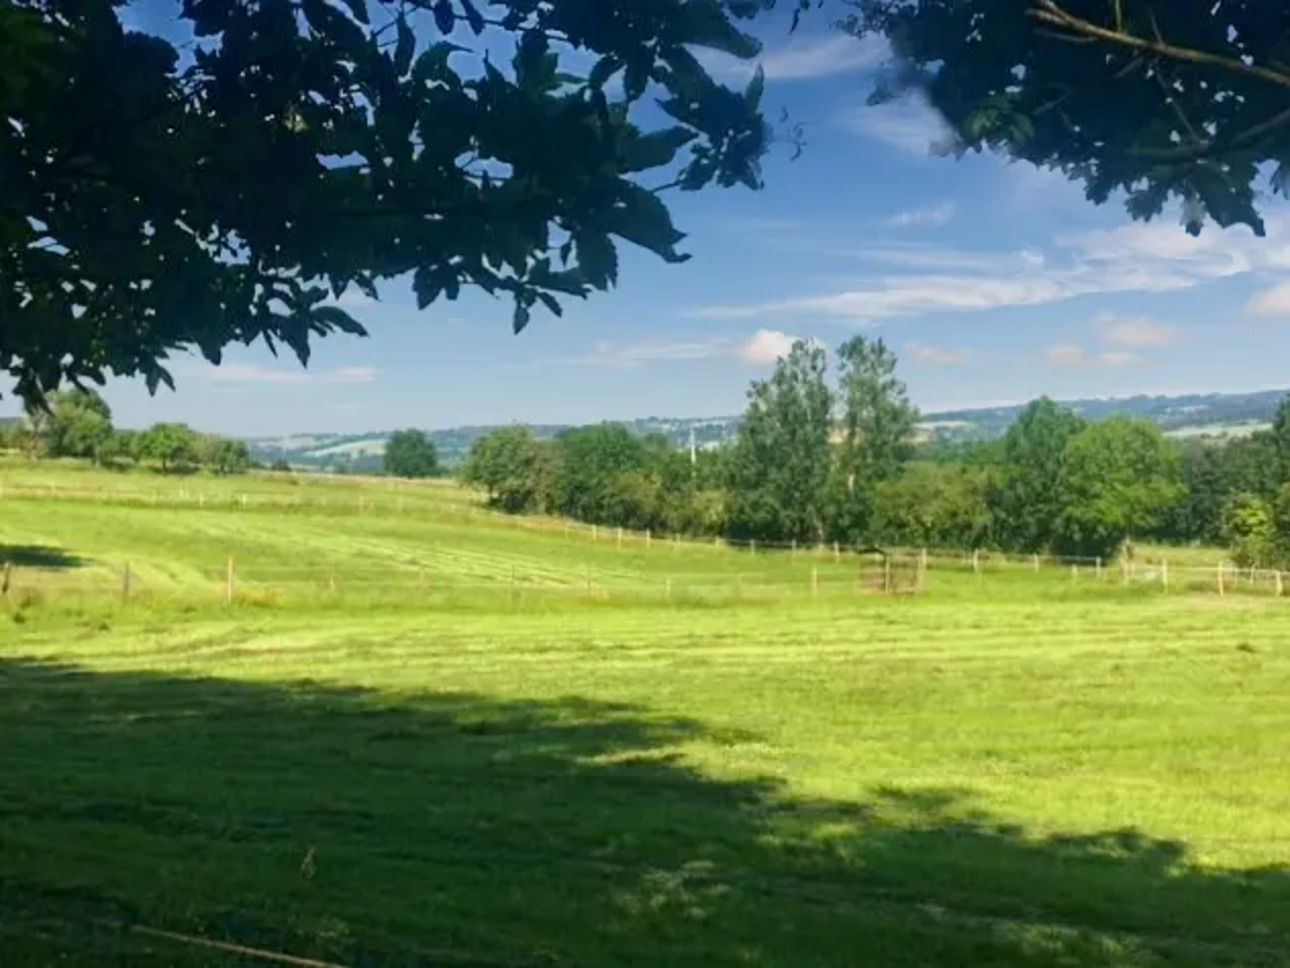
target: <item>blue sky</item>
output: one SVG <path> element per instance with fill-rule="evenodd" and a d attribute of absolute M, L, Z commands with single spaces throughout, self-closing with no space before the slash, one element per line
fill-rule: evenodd
<path fill-rule="evenodd" d="M 473 293 L 418 313 L 406 286 L 387 285 L 380 303 L 348 302 L 372 334 L 367 340 L 336 336 L 319 343 L 308 371 L 259 347 L 232 351 L 218 370 L 192 358 L 173 362 L 178 390 L 151 397 L 137 382 L 113 381 L 105 392 L 122 426 L 181 419 L 205 430 L 250 435 L 510 422 L 579 422 L 645 416 L 700 416 L 739 412 L 750 380 L 764 376 L 793 337 L 813 337 L 832 347 L 858 331 L 882 337 L 897 350 L 912 397 L 924 409 L 1018 401 L 1043 393 L 1060 397 L 1272 388 L 1290 385 L 1290 209 L 1272 205 L 1265 240 L 1243 228 L 1188 237 L 1172 214 L 1150 224 L 1131 223 L 1115 205 L 1095 209 L 1061 177 L 978 155 L 958 161 L 929 155 L 939 123 L 915 103 L 879 108 L 863 106 L 877 50 L 822 29 L 789 36 L 780 28 L 766 31 L 767 114 L 784 109 L 805 128 L 806 148 L 795 161 L 787 147 L 777 149 L 765 166 L 766 190 L 720 189 L 669 198 L 692 260 L 674 267 L 624 245 L 620 287 L 569 307 L 563 320 L 539 313 L 525 334 L 511 335 L 509 304 Z M 714 60 L 712 69 L 739 84 L 748 66 Z"/>

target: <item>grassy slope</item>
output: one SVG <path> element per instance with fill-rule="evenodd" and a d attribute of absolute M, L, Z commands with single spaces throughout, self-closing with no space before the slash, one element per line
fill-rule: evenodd
<path fill-rule="evenodd" d="M 58 608 L 58 595 L 0 629 L 0 904 L 4 965 L 97 964 L 242 964 L 168 942 L 116 936 L 90 920 L 134 915 L 153 925 L 360 964 L 763 965 L 1276 965 L 1290 963 L 1289 660 L 1284 604 L 1169 598 L 1021 573 L 982 585 L 947 574 L 921 599 L 881 600 L 841 596 L 707 607 L 528 602 L 499 595 L 444 609 L 348 602 L 219 609 L 203 581 L 229 551 L 300 569 L 328 552 L 345 562 L 440 554 L 437 580 L 476 584 L 463 562 L 506 563 L 575 583 L 587 569 L 629 587 L 673 573 L 800 580 L 807 563 L 683 548 L 626 549 L 493 526 L 448 511 L 395 514 L 223 511 L 21 499 L 0 504 L 0 543 L 59 544 L 84 564 L 51 572 L 50 583 L 127 556 L 154 584 L 169 575 L 175 595 L 122 608 L 100 602 Z"/>

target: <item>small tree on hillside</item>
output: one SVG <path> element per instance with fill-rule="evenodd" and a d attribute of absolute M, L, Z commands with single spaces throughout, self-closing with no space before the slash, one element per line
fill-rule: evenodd
<path fill-rule="evenodd" d="M 252 463 L 248 447 L 244 441 L 225 438 L 213 438 L 208 442 L 203 455 L 203 462 L 211 472 L 217 475 L 228 475 L 244 473 L 250 468 Z"/>
<path fill-rule="evenodd" d="M 139 453 L 142 458 L 154 460 L 159 463 L 163 472 L 170 472 L 191 466 L 197 462 L 197 448 L 198 436 L 190 427 L 181 423 L 157 423 L 143 433 L 139 442 Z"/>
<path fill-rule="evenodd" d="M 424 432 L 416 429 L 407 429 L 394 432 L 387 442 L 384 455 L 384 470 L 388 475 L 404 478 L 427 478 L 437 476 L 439 472 L 439 464 L 436 450 Z"/>

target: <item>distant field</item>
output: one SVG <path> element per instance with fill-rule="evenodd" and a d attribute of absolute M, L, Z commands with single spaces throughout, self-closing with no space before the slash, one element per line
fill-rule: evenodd
<path fill-rule="evenodd" d="M 855 563 L 828 555 L 739 553 L 711 546 L 567 533 L 555 522 L 525 528 L 479 511 L 454 487 L 256 478 L 219 481 L 0 466 L 0 545 L 26 554 L 0 633 L 0 961 L 8 967 L 264 965 L 264 959 L 198 946 L 198 938 L 348 965 L 601 966 L 1269 966 L 1290 964 L 1290 601 L 1234 594 L 1226 598 L 1053 568 L 935 561 L 921 596 L 859 595 Z M 235 605 L 220 604 L 230 556 L 238 573 Z M 113 593 L 128 562 L 136 598 L 122 605 Z"/>

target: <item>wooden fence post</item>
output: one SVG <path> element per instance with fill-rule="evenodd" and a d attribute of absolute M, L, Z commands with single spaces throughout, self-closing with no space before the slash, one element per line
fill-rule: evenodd
<path fill-rule="evenodd" d="M 1102 576 L 1102 559 L 1099 555 L 1095 560 L 1095 577 L 1100 580 Z"/>
<path fill-rule="evenodd" d="M 1282 597 L 1284 593 L 1284 587 L 1283 574 L 1279 569 L 1274 573 L 1275 587 L 1275 593 L 1278 598 Z"/>
<path fill-rule="evenodd" d="M 791 543 L 791 558 L 794 559 L 796 558 L 798 545 L 797 540 L 793 539 Z"/>
<path fill-rule="evenodd" d="M 623 540 L 623 531 L 622 527 L 618 527 L 616 534 L 616 546 L 621 549 Z"/>
<path fill-rule="evenodd" d="M 756 540 L 751 538 L 750 543 L 750 555 L 755 556 L 756 554 Z"/>
<path fill-rule="evenodd" d="M 1161 570 L 1161 579 L 1163 588 L 1167 592 L 1169 589 L 1169 566 L 1168 559 L 1162 559 Z"/>
<path fill-rule="evenodd" d="M 130 597 L 131 573 L 128 561 L 123 567 L 122 578 L 122 602 L 128 602 Z"/>
<path fill-rule="evenodd" d="M 838 541 L 835 541 L 833 544 L 834 558 L 835 564 L 840 562 L 840 545 Z"/>
<path fill-rule="evenodd" d="M 234 558 L 230 556 L 227 564 L 225 598 L 225 603 L 231 605 L 234 599 L 235 585 L 235 565 Z"/>
<path fill-rule="evenodd" d="M 645 545 L 647 549 L 651 548 L 652 544 L 652 533 L 651 529 L 646 529 L 645 534 Z"/>
<path fill-rule="evenodd" d="M 979 574 L 981 573 L 980 562 L 980 556 L 979 549 L 974 549 L 972 553 L 972 564 L 974 573 Z"/>
<path fill-rule="evenodd" d="M 891 561 L 889 555 L 884 555 L 883 563 L 884 567 L 884 593 L 889 595 L 892 591 L 891 572 Z"/>
<path fill-rule="evenodd" d="M 812 597 L 818 597 L 819 583 L 818 566 L 812 565 L 811 584 Z"/>
<path fill-rule="evenodd" d="M 1225 581 L 1225 566 L 1221 561 L 1217 568 L 1217 583 L 1218 593 L 1221 598 L 1226 595 Z"/>

